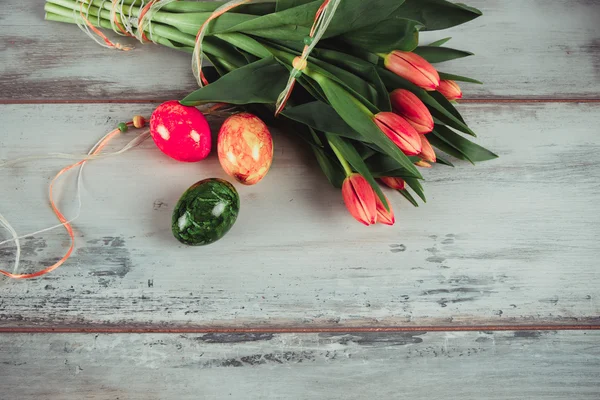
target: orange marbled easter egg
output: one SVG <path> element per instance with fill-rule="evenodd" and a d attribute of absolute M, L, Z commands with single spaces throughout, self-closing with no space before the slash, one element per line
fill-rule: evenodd
<path fill-rule="evenodd" d="M 241 113 L 229 117 L 221 127 L 218 138 L 218 155 L 221 165 L 227 174 L 231 176 L 244 185 L 254 185 L 263 179 L 270 169 L 273 158 L 273 143 L 271 134 L 263 121 L 254 115 L 247 113 Z"/>

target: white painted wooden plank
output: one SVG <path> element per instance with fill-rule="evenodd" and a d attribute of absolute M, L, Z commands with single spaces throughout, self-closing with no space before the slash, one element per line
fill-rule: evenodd
<path fill-rule="evenodd" d="M 302 144 L 277 134 L 274 166 L 266 179 L 255 187 L 239 187 L 243 208 L 237 224 L 224 240 L 204 248 L 186 248 L 174 240 L 170 232 L 171 211 L 180 194 L 190 185 L 205 177 L 225 177 L 215 156 L 200 164 L 178 164 L 163 156 L 150 142 L 122 157 L 89 164 L 84 182 L 84 211 L 76 224 L 77 248 L 71 261 L 49 276 L 33 281 L 8 282 L 0 291 L 0 320 L 4 326 L 114 324 L 189 326 L 300 325 L 400 325 L 504 323 L 600 323 L 600 271 L 596 266 L 600 247 L 600 152 L 597 127 L 598 104 L 537 104 L 460 106 L 470 123 L 482 137 L 479 142 L 500 154 L 500 159 L 474 166 L 460 162 L 455 169 L 439 166 L 426 173 L 429 203 L 417 210 L 390 192 L 399 224 L 395 227 L 362 227 L 347 214 L 339 192 L 330 186 Z M 82 153 L 104 133 L 136 113 L 149 114 L 151 105 L 0 105 L 0 124 L 7 132 L 0 137 L 0 159 L 68 149 Z M 45 201 L 47 180 L 64 164 L 59 160 L 0 170 L 0 210 L 22 234 L 56 223 Z M 24 243 L 24 268 L 36 270 L 62 254 L 67 245 L 65 232 L 40 235 Z M 14 248 L 0 248 L 0 266 L 10 267 Z M 60 202 L 72 216 L 72 203 L 65 198 Z"/>
<path fill-rule="evenodd" d="M 359 334 L 209 335 L 104 335 L 100 334 L 46 335 L 17 334 L 0 336 L 0 399 L 119 399 L 138 400 L 177 399 L 349 399 L 398 398 L 443 400 L 448 399 L 597 399 L 600 395 L 600 332 L 565 332 L 511 332 Z"/>
<path fill-rule="evenodd" d="M 469 4 L 479 8 L 485 13 L 483 17 L 455 29 L 423 35 L 423 44 L 440 37 L 453 36 L 449 46 L 474 52 L 477 56 L 439 66 L 441 70 L 474 77 L 485 82 L 485 86 L 465 85 L 465 95 L 469 98 L 524 97 L 541 98 L 597 98 L 600 91 L 600 9 L 598 2 L 586 0 L 526 0 L 495 1 L 487 0 L 471 0 Z M 151 45 L 140 46 L 134 51 L 126 53 L 100 48 L 74 26 L 43 21 L 43 0 L 26 1 L 4 0 L 0 12 L 0 100 L 79 99 L 159 99 L 178 98 L 194 89 L 195 85 L 191 71 L 189 55 Z"/>

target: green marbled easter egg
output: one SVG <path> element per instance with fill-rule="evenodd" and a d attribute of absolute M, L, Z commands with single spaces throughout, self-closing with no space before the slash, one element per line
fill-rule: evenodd
<path fill-rule="evenodd" d="M 224 237 L 234 224 L 239 213 L 240 205 L 239 195 L 233 185 L 224 180 L 215 178 L 203 180 L 193 185 L 182 195 L 175 208 L 172 219 L 172 231 L 176 239 L 187 245 L 196 246 L 208 245 L 215 242 Z"/>

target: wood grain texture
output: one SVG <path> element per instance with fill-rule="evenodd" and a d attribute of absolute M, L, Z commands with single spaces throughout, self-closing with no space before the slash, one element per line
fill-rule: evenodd
<path fill-rule="evenodd" d="M 597 399 L 600 395 L 600 332 L 508 332 L 369 334 L 343 333 L 338 334 L 278 335 L 151 335 L 0 335 L 0 399 L 119 399 L 138 400 L 177 399 L 310 399 L 319 398 L 336 399 L 407 398 L 441 400 L 451 398 L 470 400 L 489 399 Z"/>
<path fill-rule="evenodd" d="M 503 1 L 473 0 L 468 3 L 484 11 L 484 17 L 452 30 L 424 34 L 422 42 L 427 43 L 437 38 L 452 36 L 449 46 L 474 52 L 476 57 L 439 65 L 440 70 L 470 76 L 485 82 L 484 86 L 464 84 L 466 98 L 599 98 L 600 88 L 600 9 L 597 2 L 586 0 L 517 0 Z M 102 100 L 163 99 L 180 98 L 196 87 L 191 71 L 189 55 L 152 45 L 140 46 L 134 51 L 126 53 L 108 50 L 96 45 L 73 25 L 47 22 L 43 20 L 43 0 L 4 0 L 0 12 L 0 101 L 45 100 Z"/>
<path fill-rule="evenodd" d="M 398 226 L 365 228 L 348 216 L 339 192 L 330 186 L 303 145 L 283 135 L 275 135 L 275 163 L 269 176 L 256 187 L 239 187 L 243 207 L 237 224 L 224 240 L 206 248 L 186 248 L 174 240 L 170 232 L 171 211 L 180 194 L 193 183 L 206 177 L 225 177 L 214 156 L 200 164 L 180 164 L 167 159 L 149 142 L 122 157 L 90 163 L 84 181 L 84 210 L 76 225 L 77 248 L 71 261 L 49 276 L 34 281 L 8 282 L 0 288 L 0 322 L 4 328 L 94 326 L 153 328 L 375 326 L 471 325 L 600 324 L 600 272 L 597 267 L 600 239 L 600 152 L 595 125 L 600 106 L 593 104 L 470 105 L 460 106 L 468 121 L 481 136 L 480 143 L 501 154 L 499 159 L 475 166 L 459 162 L 456 169 L 439 166 L 427 172 L 428 205 L 416 209 L 389 192 L 396 211 Z M 0 105 L 0 122 L 8 134 L 0 136 L 0 159 L 57 151 L 84 151 L 103 134 L 136 113 L 150 113 L 151 105 Z M 48 179 L 64 164 L 60 161 L 46 161 L 0 170 L 0 209 L 21 234 L 55 224 L 44 197 Z M 24 241 L 24 269 L 39 269 L 66 251 L 66 234 L 60 231 Z M 0 266 L 10 269 L 14 248 L 0 248 Z M 73 215 L 73 203 L 66 194 L 60 202 L 69 215 Z"/>

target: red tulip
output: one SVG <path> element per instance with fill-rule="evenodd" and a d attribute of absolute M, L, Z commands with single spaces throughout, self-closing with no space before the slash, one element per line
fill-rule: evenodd
<path fill-rule="evenodd" d="M 431 132 L 434 127 L 434 122 L 431 114 L 425 105 L 416 95 L 409 91 L 404 89 L 397 89 L 390 94 L 390 99 L 394 112 L 405 118 L 415 129 L 420 134 L 425 134 Z"/>
<path fill-rule="evenodd" d="M 459 86 L 455 81 L 449 80 L 442 80 L 438 86 L 437 91 L 443 95 L 449 100 L 456 100 L 462 98 L 462 92 Z"/>
<path fill-rule="evenodd" d="M 419 55 L 411 52 L 393 51 L 384 58 L 385 67 L 399 76 L 404 78 L 423 89 L 431 91 L 436 90 L 440 83 L 440 78 L 438 73 L 432 65 Z"/>
<path fill-rule="evenodd" d="M 342 193 L 345 204 L 353 217 L 358 221 L 368 226 L 376 223 L 377 214 L 376 195 L 373 189 L 366 179 L 361 174 L 353 173 L 347 177 L 342 186 Z"/>
<path fill-rule="evenodd" d="M 386 185 L 392 189 L 397 190 L 404 190 L 406 186 L 406 183 L 403 179 L 395 177 L 383 177 L 379 179 Z"/>
<path fill-rule="evenodd" d="M 374 116 L 374 121 L 386 136 L 391 140 L 407 155 L 417 155 L 422 151 L 421 141 L 417 132 L 406 120 L 398 115 L 391 112 L 381 112 Z"/>
<path fill-rule="evenodd" d="M 432 163 L 435 163 L 437 160 L 435 152 L 431 145 L 429 141 L 425 136 L 426 135 L 420 135 L 422 147 L 422 150 L 419 156 L 422 160 Z"/>
<path fill-rule="evenodd" d="M 395 216 L 388 199 L 386 198 L 389 208 L 389 212 L 385 207 L 385 206 L 377 194 L 376 197 L 377 222 L 390 226 L 395 224 Z"/>

